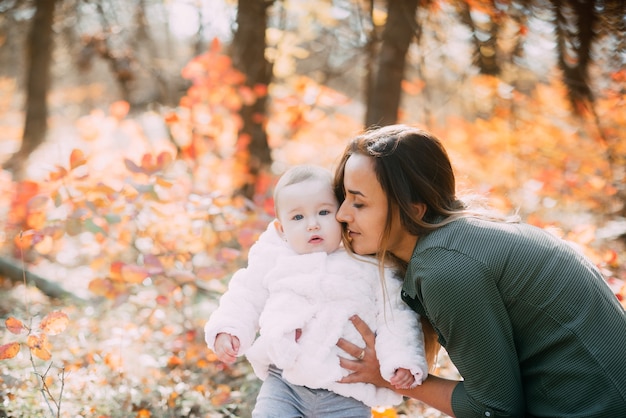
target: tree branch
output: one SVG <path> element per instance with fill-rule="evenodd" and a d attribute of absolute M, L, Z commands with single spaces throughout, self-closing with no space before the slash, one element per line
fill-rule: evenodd
<path fill-rule="evenodd" d="M 54 299 L 68 299 L 74 302 L 81 303 L 87 302 L 84 299 L 64 289 L 59 285 L 26 270 L 21 267 L 13 261 L 6 258 L 0 257 L 0 275 L 8 278 L 15 283 L 22 283 L 26 280 L 26 283 L 34 285 L 36 287 L 47 296 Z"/>

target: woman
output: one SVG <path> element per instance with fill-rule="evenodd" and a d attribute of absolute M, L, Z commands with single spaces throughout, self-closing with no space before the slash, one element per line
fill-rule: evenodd
<path fill-rule="evenodd" d="M 355 254 L 376 254 L 382 264 L 393 261 L 404 273 L 402 299 L 430 323 L 438 341 L 446 350 L 463 378 L 461 382 L 430 375 L 422 385 L 398 392 L 426 403 L 451 416 L 464 417 L 524 416 L 529 417 L 626 417 L 626 313 L 596 267 L 586 258 L 565 242 L 536 227 L 472 212 L 456 197 L 454 175 L 447 153 L 437 138 L 419 129 L 396 125 L 369 131 L 354 139 L 346 149 L 336 173 L 335 190 L 341 204 L 336 218 L 345 225 L 346 236 Z M 341 339 L 337 346 L 361 360 L 340 359 L 342 366 L 352 371 L 342 382 L 367 382 L 390 387 L 379 375 L 375 347 L 375 336 L 358 317 L 352 321 L 365 339 L 366 348 Z"/>

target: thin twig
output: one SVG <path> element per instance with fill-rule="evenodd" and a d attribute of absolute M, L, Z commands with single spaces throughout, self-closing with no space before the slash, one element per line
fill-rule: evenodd
<path fill-rule="evenodd" d="M 52 363 L 49 364 L 47 370 L 43 375 L 39 373 L 35 364 L 33 356 L 31 350 L 30 355 L 30 359 L 32 367 L 33 367 L 34 373 L 41 381 L 41 388 L 40 390 L 45 401 L 49 409 L 52 416 L 55 416 L 54 410 L 50 404 L 47 394 L 50 393 L 45 382 L 45 377 L 50 369 L 52 365 Z M 56 406 L 56 403 L 53 397 L 51 397 L 52 400 Z"/>

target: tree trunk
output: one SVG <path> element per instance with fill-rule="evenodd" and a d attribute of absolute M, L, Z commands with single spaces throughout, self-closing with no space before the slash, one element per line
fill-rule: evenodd
<path fill-rule="evenodd" d="M 556 14 L 555 24 L 557 39 L 558 63 L 559 67 L 563 73 L 563 81 L 567 87 L 569 99 L 575 113 L 580 113 L 581 107 L 593 106 L 594 98 L 589 83 L 589 65 L 591 58 L 591 48 L 595 35 L 595 23 L 598 21 L 594 2 L 567 2 L 559 0 L 552 0 Z"/>
<path fill-rule="evenodd" d="M 474 63 L 479 69 L 481 74 L 496 76 L 500 74 L 500 68 L 498 60 L 498 39 L 500 23 L 497 19 L 495 12 L 488 21 L 477 24 L 474 20 L 470 13 L 470 5 L 466 2 L 459 2 L 457 6 L 461 21 L 471 30 L 474 47 Z"/>
<path fill-rule="evenodd" d="M 407 52 L 411 42 L 418 29 L 415 17 L 419 0 L 388 0 L 388 15 L 382 37 L 382 44 L 379 56 L 378 70 L 368 102 L 365 122 L 367 127 L 374 125 L 383 126 L 393 124 L 397 122 L 401 96 L 401 84 L 403 79 Z"/>
<path fill-rule="evenodd" d="M 256 86 L 268 86 L 272 78 L 272 67 L 265 57 L 266 39 L 265 34 L 267 23 L 267 9 L 273 4 L 273 0 L 238 0 L 237 27 L 233 42 L 233 61 L 236 68 L 246 75 L 246 85 L 252 88 Z M 244 104 L 240 112 L 242 119 L 242 127 L 239 132 L 239 146 L 240 154 L 237 158 L 242 158 L 249 172 L 248 179 L 239 192 L 250 199 L 254 196 L 256 183 L 261 173 L 268 169 L 272 161 L 265 128 L 265 123 L 267 119 L 267 95 L 259 95 L 253 104 Z"/>
<path fill-rule="evenodd" d="M 26 112 L 22 142 L 19 151 L 10 158 L 4 165 L 6 169 L 13 171 L 16 177 L 20 179 L 26 161 L 32 152 L 44 141 L 47 130 L 47 119 L 48 115 L 47 96 L 50 85 L 50 80 L 52 53 L 52 27 L 56 0 L 36 0 L 36 11 L 31 24 L 27 47 L 27 73 Z"/>

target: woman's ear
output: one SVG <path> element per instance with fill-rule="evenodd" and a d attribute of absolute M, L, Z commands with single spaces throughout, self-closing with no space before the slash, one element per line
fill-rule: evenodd
<path fill-rule="evenodd" d="M 427 209 L 427 207 L 425 203 L 415 203 L 413 205 L 416 211 L 416 214 L 419 219 L 423 219 L 424 215 L 425 216 Z"/>

